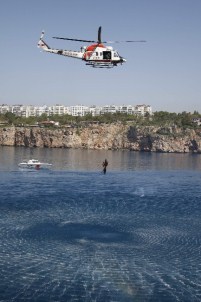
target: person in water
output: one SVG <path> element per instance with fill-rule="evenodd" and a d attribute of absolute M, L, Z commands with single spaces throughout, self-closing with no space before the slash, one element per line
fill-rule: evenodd
<path fill-rule="evenodd" d="M 108 165 L 108 162 L 106 158 L 104 162 L 103 160 L 102 167 L 103 165 L 103 173 L 106 174 L 106 169 Z"/>

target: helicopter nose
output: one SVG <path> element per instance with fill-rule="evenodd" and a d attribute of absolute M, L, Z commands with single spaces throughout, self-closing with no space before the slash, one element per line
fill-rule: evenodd
<path fill-rule="evenodd" d="M 126 62 L 126 59 L 122 57 L 120 57 L 120 59 L 121 63 Z"/>

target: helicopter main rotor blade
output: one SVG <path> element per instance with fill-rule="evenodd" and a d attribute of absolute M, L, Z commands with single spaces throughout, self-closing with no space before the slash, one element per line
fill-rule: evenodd
<path fill-rule="evenodd" d="M 58 39 L 67 40 L 81 42 L 98 43 L 96 42 L 98 41 L 91 40 L 87 40 L 77 39 L 69 38 L 57 37 L 53 37 L 51 38 Z"/>
<path fill-rule="evenodd" d="M 102 43 L 101 40 L 101 25 L 98 30 L 98 43 L 101 44 Z"/>
<path fill-rule="evenodd" d="M 106 43 L 110 44 L 115 43 L 135 43 L 148 42 L 145 40 L 129 40 L 125 41 L 105 41 L 101 43 Z"/>
<path fill-rule="evenodd" d="M 53 37 L 51 38 L 65 40 L 80 42 L 95 43 L 101 44 L 102 43 L 110 44 L 117 43 L 135 43 L 148 42 L 145 40 L 135 40 L 119 41 L 103 41 L 103 42 L 100 40 L 97 41 L 93 40 L 89 40 L 77 39 L 69 38 L 57 37 Z"/>

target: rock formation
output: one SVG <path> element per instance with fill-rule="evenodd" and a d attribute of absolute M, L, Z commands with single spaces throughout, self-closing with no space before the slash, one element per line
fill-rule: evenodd
<path fill-rule="evenodd" d="M 190 152 L 201 153 L 201 129 L 183 129 L 176 127 L 137 126 L 130 124 L 114 123 L 116 124 L 90 124 L 86 126 L 78 127 L 66 127 L 54 129 L 35 127 L 8 127 L 0 128 L 0 145 L 5 146 L 45 147 L 50 148 L 72 148 L 95 149 L 115 150 L 122 149 L 126 149 L 136 151 L 161 152 L 179 152 L 177 153 Z"/>

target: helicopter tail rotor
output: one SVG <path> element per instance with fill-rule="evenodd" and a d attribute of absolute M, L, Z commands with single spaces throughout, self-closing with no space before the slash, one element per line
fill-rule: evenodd
<path fill-rule="evenodd" d="M 40 39 L 42 40 L 44 36 L 44 32 L 45 34 L 44 29 L 41 34 Z"/>
<path fill-rule="evenodd" d="M 50 48 L 47 44 L 47 42 L 46 44 L 44 40 L 43 39 L 44 35 L 44 31 L 42 31 L 40 38 L 37 45 L 39 49 L 40 48 L 44 50 L 50 49 Z"/>

